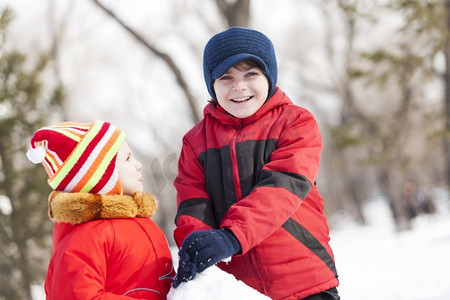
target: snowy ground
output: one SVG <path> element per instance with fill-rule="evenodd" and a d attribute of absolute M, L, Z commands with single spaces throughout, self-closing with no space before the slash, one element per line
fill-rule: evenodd
<path fill-rule="evenodd" d="M 420 216 L 415 219 L 411 230 L 396 233 L 392 223 L 388 206 L 383 199 L 378 199 L 366 205 L 365 210 L 370 225 L 363 227 L 344 222 L 331 232 L 332 244 L 335 254 L 338 271 L 340 275 L 340 292 L 343 300 L 355 300 L 359 299 L 372 300 L 450 300 L 450 207 L 448 201 L 442 200 L 438 203 L 440 212 L 432 216 Z"/>
<path fill-rule="evenodd" d="M 331 244 L 334 250 L 340 281 L 339 291 L 343 300 L 450 300 L 450 203 L 445 201 L 439 203 L 439 213 L 433 216 L 420 216 L 414 220 L 412 229 L 404 232 L 396 232 L 390 217 L 390 212 L 386 202 L 381 198 L 368 203 L 365 207 L 365 211 L 369 225 L 362 227 L 351 222 L 344 216 L 332 216 L 334 226 L 331 235 Z M 253 294 L 240 282 L 236 282 L 227 274 L 220 274 L 218 269 L 212 269 L 192 282 L 180 286 L 176 294 L 171 294 L 169 299 L 175 300 L 192 299 L 249 299 L 246 295 Z M 45 299 L 41 287 L 36 287 L 34 299 Z M 211 281 L 222 282 L 222 287 L 214 287 Z M 340 222 L 335 222 L 338 217 Z"/>

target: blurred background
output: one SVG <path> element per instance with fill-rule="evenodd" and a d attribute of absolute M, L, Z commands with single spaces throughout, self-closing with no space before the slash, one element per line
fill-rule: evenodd
<path fill-rule="evenodd" d="M 51 190 L 46 183 L 47 176 L 42 166 L 30 163 L 25 156 L 32 133 L 42 126 L 68 120 L 87 123 L 97 119 L 111 122 L 126 132 L 130 146 L 143 165 L 146 190 L 159 198 L 161 206 L 154 219 L 164 231 L 172 247 L 176 200 L 173 186 L 182 137 L 202 116 L 202 110 L 209 98 L 203 79 L 202 48 L 212 35 L 230 26 L 244 26 L 260 30 L 272 40 L 276 50 L 279 69 L 278 84 L 295 103 L 310 110 L 317 117 L 324 141 L 321 169 L 317 183 L 323 196 L 332 234 L 336 231 L 336 247 L 349 243 L 338 231 L 344 220 L 362 229 L 373 224 L 372 211 L 382 206 L 384 224 L 389 224 L 388 232 L 398 237 L 416 229 L 418 217 L 446 215 L 449 207 L 448 186 L 450 182 L 450 0 L 318 0 L 314 1 L 300 0 L 127 0 L 0 0 L 0 283 L 0 299 L 36 299 L 34 287 L 41 287 L 50 256 L 52 223 L 47 216 L 47 197 Z M 442 236 L 450 241 L 450 233 Z M 425 296 L 417 299 L 438 299 Z"/>

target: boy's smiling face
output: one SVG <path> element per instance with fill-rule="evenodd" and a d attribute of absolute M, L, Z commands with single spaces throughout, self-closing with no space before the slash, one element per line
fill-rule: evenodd
<path fill-rule="evenodd" d="M 120 148 L 116 158 L 116 168 L 121 186 L 123 191 L 123 194 L 132 196 L 136 192 L 143 192 L 143 179 L 141 171 L 142 164 L 134 158 L 128 144 L 124 141 Z"/>
<path fill-rule="evenodd" d="M 245 63 L 241 63 L 236 66 L 234 66 L 229 69 L 220 77 L 214 80 L 213 86 L 217 100 L 221 107 L 236 118 L 246 118 L 252 115 L 259 110 L 266 100 L 268 96 L 269 83 L 267 78 L 259 67 L 254 66 L 250 66 Z"/>

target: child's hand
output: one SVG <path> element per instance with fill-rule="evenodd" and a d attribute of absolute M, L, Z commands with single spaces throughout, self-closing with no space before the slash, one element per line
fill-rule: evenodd
<path fill-rule="evenodd" d="M 187 261 L 187 262 L 180 257 L 179 262 L 178 268 L 176 276 L 173 281 L 172 286 L 175 288 L 179 286 L 182 282 L 186 282 L 193 279 L 195 277 L 196 271 L 196 266 L 194 263 Z"/>
<path fill-rule="evenodd" d="M 232 232 L 227 229 L 213 229 L 209 230 L 197 231 L 192 233 L 185 239 L 179 252 L 179 265 L 177 274 L 173 282 L 173 287 L 176 288 L 181 282 L 185 282 L 194 279 L 197 272 L 199 273 L 203 271 L 207 268 L 235 254 L 241 250 L 240 244 Z"/>

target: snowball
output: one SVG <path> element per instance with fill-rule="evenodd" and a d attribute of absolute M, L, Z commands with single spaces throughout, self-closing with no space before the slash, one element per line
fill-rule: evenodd
<path fill-rule="evenodd" d="M 167 300 L 189 300 L 193 299 L 200 300 L 208 300 L 212 299 L 219 300 L 227 300 L 231 299 L 236 300 L 246 300 L 250 299 L 255 300 L 259 300 L 270 299 L 270 298 L 258 292 L 241 281 L 237 280 L 234 276 L 223 271 L 216 266 L 212 266 L 201 273 L 197 273 L 195 278 L 193 280 L 186 282 L 182 282 L 175 290 L 172 286 L 167 296 Z"/>

